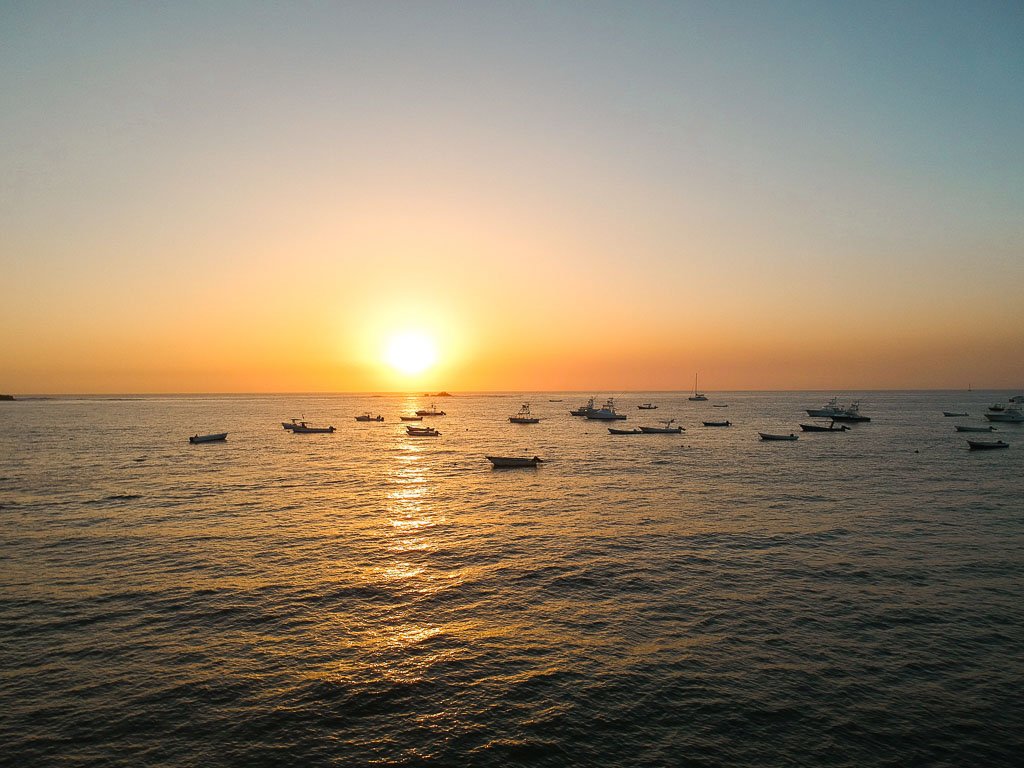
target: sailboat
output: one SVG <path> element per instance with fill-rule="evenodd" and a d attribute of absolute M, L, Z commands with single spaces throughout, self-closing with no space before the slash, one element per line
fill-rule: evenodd
<path fill-rule="evenodd" d="M 695 377 L 694 388 L 693 390 L 694 394 L 688 398 L 691 401 L 706 401 L 708 400 L 707 396 L 699 392 L 697 386 L 697 375 L 695 372 Z"/>

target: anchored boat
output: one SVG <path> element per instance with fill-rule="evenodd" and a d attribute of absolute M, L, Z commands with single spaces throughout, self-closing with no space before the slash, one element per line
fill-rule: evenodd
<path fill-rule="evenodd" d="M 493 468 L 507 468 L 530 467 L 536 467 L 539 463 L 543 463 L 542 459 L 536 456 L 529 458 L 508 457 L 486 456 L 487 460 L 491 463 Z"/>

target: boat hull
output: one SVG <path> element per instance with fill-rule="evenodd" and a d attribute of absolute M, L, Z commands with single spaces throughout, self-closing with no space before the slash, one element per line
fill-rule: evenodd
<path fill-rule="evenodd" d="M 198 435 L 189 437 L 189 443 L 194 444 L 216 442 L 221 442 L 225 441 L 227 437 L 227 433 L 216 433 L 218 434 Z"/>
<path fill-rule="evenodd" d="M 604 421 L 613 420 L 626 420 L 627 416 L 623 414 L 604 412 L 593 412 L 585 414 L 585 418 L 592 420 L 600 420 Z"/>
<path fill-rule="evenodd" d="M 645 427 L 641 426 L 639 428 L 642 433 L 647 434 L 678 434 L 685 430 L 681 427 L 670 428 L 658 427 Z"/>
<path fill-rule="evenodd" d="M 966 433 L 986 433 L 995 431 L 995 427 L 991 426 L 971 426 L 957 425 L 955 428 L 957 432 Z"/>
<path fill-rule="evenodd" d="M 638 429 L 624 429 L 608 428 L 609 433 L 613 435 L 629 435 L 642 434 L 642 430 Z"/>
<path fill-rule="evenodd" d="M 1003 423 L 1024 423 L 1024 414 L 1014 409 L 1011 409 L 1000 412 L 985 413 L 986 419 L 992 422 Z"/>
<path fill-rule="evenodd" d="M 542 419 L 532 417 L 528 418 L 524 417 L 509 417 L 510 423 L 519 424 L 534 424 L 539 423 Z"/>
<path fill-rule="evenodd" d="M 802 431 L 809 432 L 844 432 L 849 430 L 850 428 L 843 425 L 837 427 L 831 426 L 800 424 Z"/>
<path fill-rule="evenodd" d="M 1004 449 L 1009 447 L 1009 444 L 1002 441 L 997 441 L 993 442 L 987 441 L 980 441 L 968 440 L 968 445 L 970 450 L 983 450 Z"/>
<path fill-rule="evenodd" d="M 530 458 L 506 457 L 486 456 L 487 460 L 491 463 L 493 468 L 535 468 L 538 464 L 544 461 L 537 456 Z"/>
<path fill-rule="evenodd" d="M 762 441 L 796 441 L 799 437 L 795 434 L 783 435 L 779 435 L 759 432 L 758 433 Z"/>
<path fill-rule="evenodd" d="M 336 428 L 332 426 L 326 427 L 304 427 L 300 425 L 295 427 L 291 431 L 295 434 L 331 434 L 335 432 Z"/>
<path fill-rule="evenodd" d="M 702 424 L 706 427 L 727 427 L 731 426 L 731 421 L 703 421 Z"/>

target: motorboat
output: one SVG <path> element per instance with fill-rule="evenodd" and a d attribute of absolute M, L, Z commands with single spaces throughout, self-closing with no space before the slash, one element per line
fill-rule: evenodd
<path fill-rule="evenodd" d="M 486 456 L 487 460 L 491 463 L 493 468 L 512 468 L 535 467 L 540 463 L 544 463 L 542 459 L 536 456 L 530 458 L 508 457 Z"/>
<path fill-rule="evenodd" d="M 1001 440 L 993 441 L 986 441 L 968 440 L 969 450 L 987 450 L 1008 448 L 1009 444 Z"/>
<path fill-rule="evenodd" d="M 198 434 L 189 437 L 189 443 L 194 444 L 216 442 L 221 442 L 225 441 L 227 437 L 227 433 L 217 433 L 213 434 L 200 435 Z"/>
<path fill-rule="evenodd" d="M 675 419 L 663 420 L 664 427 L 654 427 L 640 426 L 639 428 L 643 434 L 677 434 L 683 432 L 684 428 L 680 426 L 674 427 L 670 426 L 675 422 Z"/>
<path fill-rule="evenodd" d="M 297 425 L 303 423 L 301 419 L 297 418 L 293 418 L 286 422 L 282 422 L 282 425 L 285 430 L 291 430 Z"/>
<path fill-rule="evenodd" d="M 809 432 L 844 432 L 852 429 L 844 424 L 836 425 L 834 422 L 828 425 L 800 424 L 802 431 Z"/>
<path fill-rule="evenodd" d="M 837 397 L 833 397 L 823 407 L 816 409 L 807 409 L 806 412 L 809 416 L 820 418 L 830 418 L 845 411 L 844 407 L 839 405 Z"/>
<path fill-rule="evenodd" d="M 584 414 L 587 419 L 598 420 L 624 420 L 628 417 L 624 414 L 620 414 L 615 411 L 613 399 L 609 398 L 606 403 L 602 405 L 600 409 L 595 409 L 591 408 Z"/>
<path fill-rule="evenodd" d="M 564 401 L 561 399 L 549 399 L 548 402 L 555 403 L 560 403 Z"/>
<path fill-rule="evenodd" d="M 729 407 L 728 404 L 713 404 L 712 407 L 719 408 L 724 408 Z"/>
<path fill-rule="evenodd" d="M 944 411 L 943 414 L 944 417 L 965 417 L 969 415 L 968 413 L 964 412 L 950 412 Z"/>
<path fill-rule="evenodd" d="M 301 422 L 292 428 L 293 434 L 313 434 L 332 433 L 336 431 L 335 426 L 319 427 L 311 426 L 304 422 Z"/>
<path fill-rule="evenodd" d="M 542 420 L 538 417 L 534 417 L 531 415 L 529 403 L 524 403 L 516 414 L 509 416 L 509 422 L 516 424 L 536 424 Z"/>
<path fill-rule="evenodd" d="M 703 426 L 708 427 L 728 427 L 732 425 L 730 421 L 726 420 L 722 421 L 702 421 Z"/>
<path fill-rule="evenodd" d="M 991 412 L 1001 412 L 1005 410 L 1005 406 L 1001 404 L 997 403 L 989 406 L 988 410 Z"/>
<path fill-rule="evenodd" d="M 624 429 L 608 428 L 608 432 L 613 435 L 629 435 L 642 434 L 642 430 L 638 428 L 630 429 Z"/>
<path fill-rule="evenodd" d="M 871 422 L 870 417 L 861 415 L 859 411 L 860 402 L 853 402 L 839 413 L 832 415 L 833 421 L 852 422 Z"/>
<path fill-rule="evenodd" d="M 797 435 L 792 433 L 785 435 L 765 433 L 760 432 L 758 433 L 762 441 L 795 441 L 799 438 Z"/>
<path fill-rule="evenodd" d="M 421 427 L 407 426 L 406 429 L 407 435 L 413 437 L 435 437 L 441 434 L 438 430 L 432 427 Z"/>
<path fill-rule="evenodd" d="M 649 403 L 645 403 L 637 406 L 638 409 L 643 410 L 653 410 L 658 408 L 658 406 L 654 404 Z"/>
<path fill-rule="evenodd" d="M 706 395 L 698 391 L 697 384 L 697 375 L 695 372 L 695 380 L 694 384 L 693 395 L 688 398 L 691 401 L 707 401 L 708 399 Z"/>
<path fill-rule="evenodd" d="M 577 416 L 587 416 L 588 413 L 595 410 L 595 400 L 592 396 L 588 401 L 586 405 L 570 410 L 570 415 Z"/>
<path fill-rule="evenodd" d="M 446 414 L 443 410 L 439 411 L 436 408 L 436 403 L 431 403 L 430 409 L 422 409 L 415 412 L 417 416 L 445 416 Z"/>
<path fill-rule="evenodd" d="M 422 421 L 422 416 L 416 415 L 400 415 L 400 420 L 406 422 L 418 421 Z"/>
<path fill-rule="evenodd" d="M 381 415 L 373 416 L 369 413 L 365 413 L 365 414 L 355 417 L 356 422 L 383 422 L 385 418 Z"/>
<path fill-rule="evenodd" d="M 986 419 L 993 422 L 1012 423 L 1024 423 L 1024 414 L 1018 407 L 1006 407 L 1003 411 L 987 413 L 985 415 Z"/>
<path fill-rule="evenodd" d="M 958 432 L 964 432 L 977 433 L 997 431 L 996 428 L 990 425 L 986 426 L 957 425 L 954 429 Z"/>

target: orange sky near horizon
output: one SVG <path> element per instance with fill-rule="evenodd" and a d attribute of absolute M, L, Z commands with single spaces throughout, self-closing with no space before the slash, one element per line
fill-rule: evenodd
<path fill-rule="evenodd" d="M 844 7 L 808 14 L 793 9 L 752 7 L 744 14 L 704 4 L 548 6 L 352 5 L 250 14 L 229 2 L 217 7 L 52 8 L 28 6 L 0 10 L 0 175 L 0 391 L 14 394 L 365 391 L 688 390 L 699 370 L 702 390 L 1024 388 L 1024 150 L 1024 55 L 1019 45 L 1020 18 L 890 9 L 875 21 Z M 418 375 L 403 374 L 383 360 L 391 336 L 411 329 L 435 338 L 438 362 Z"/>

